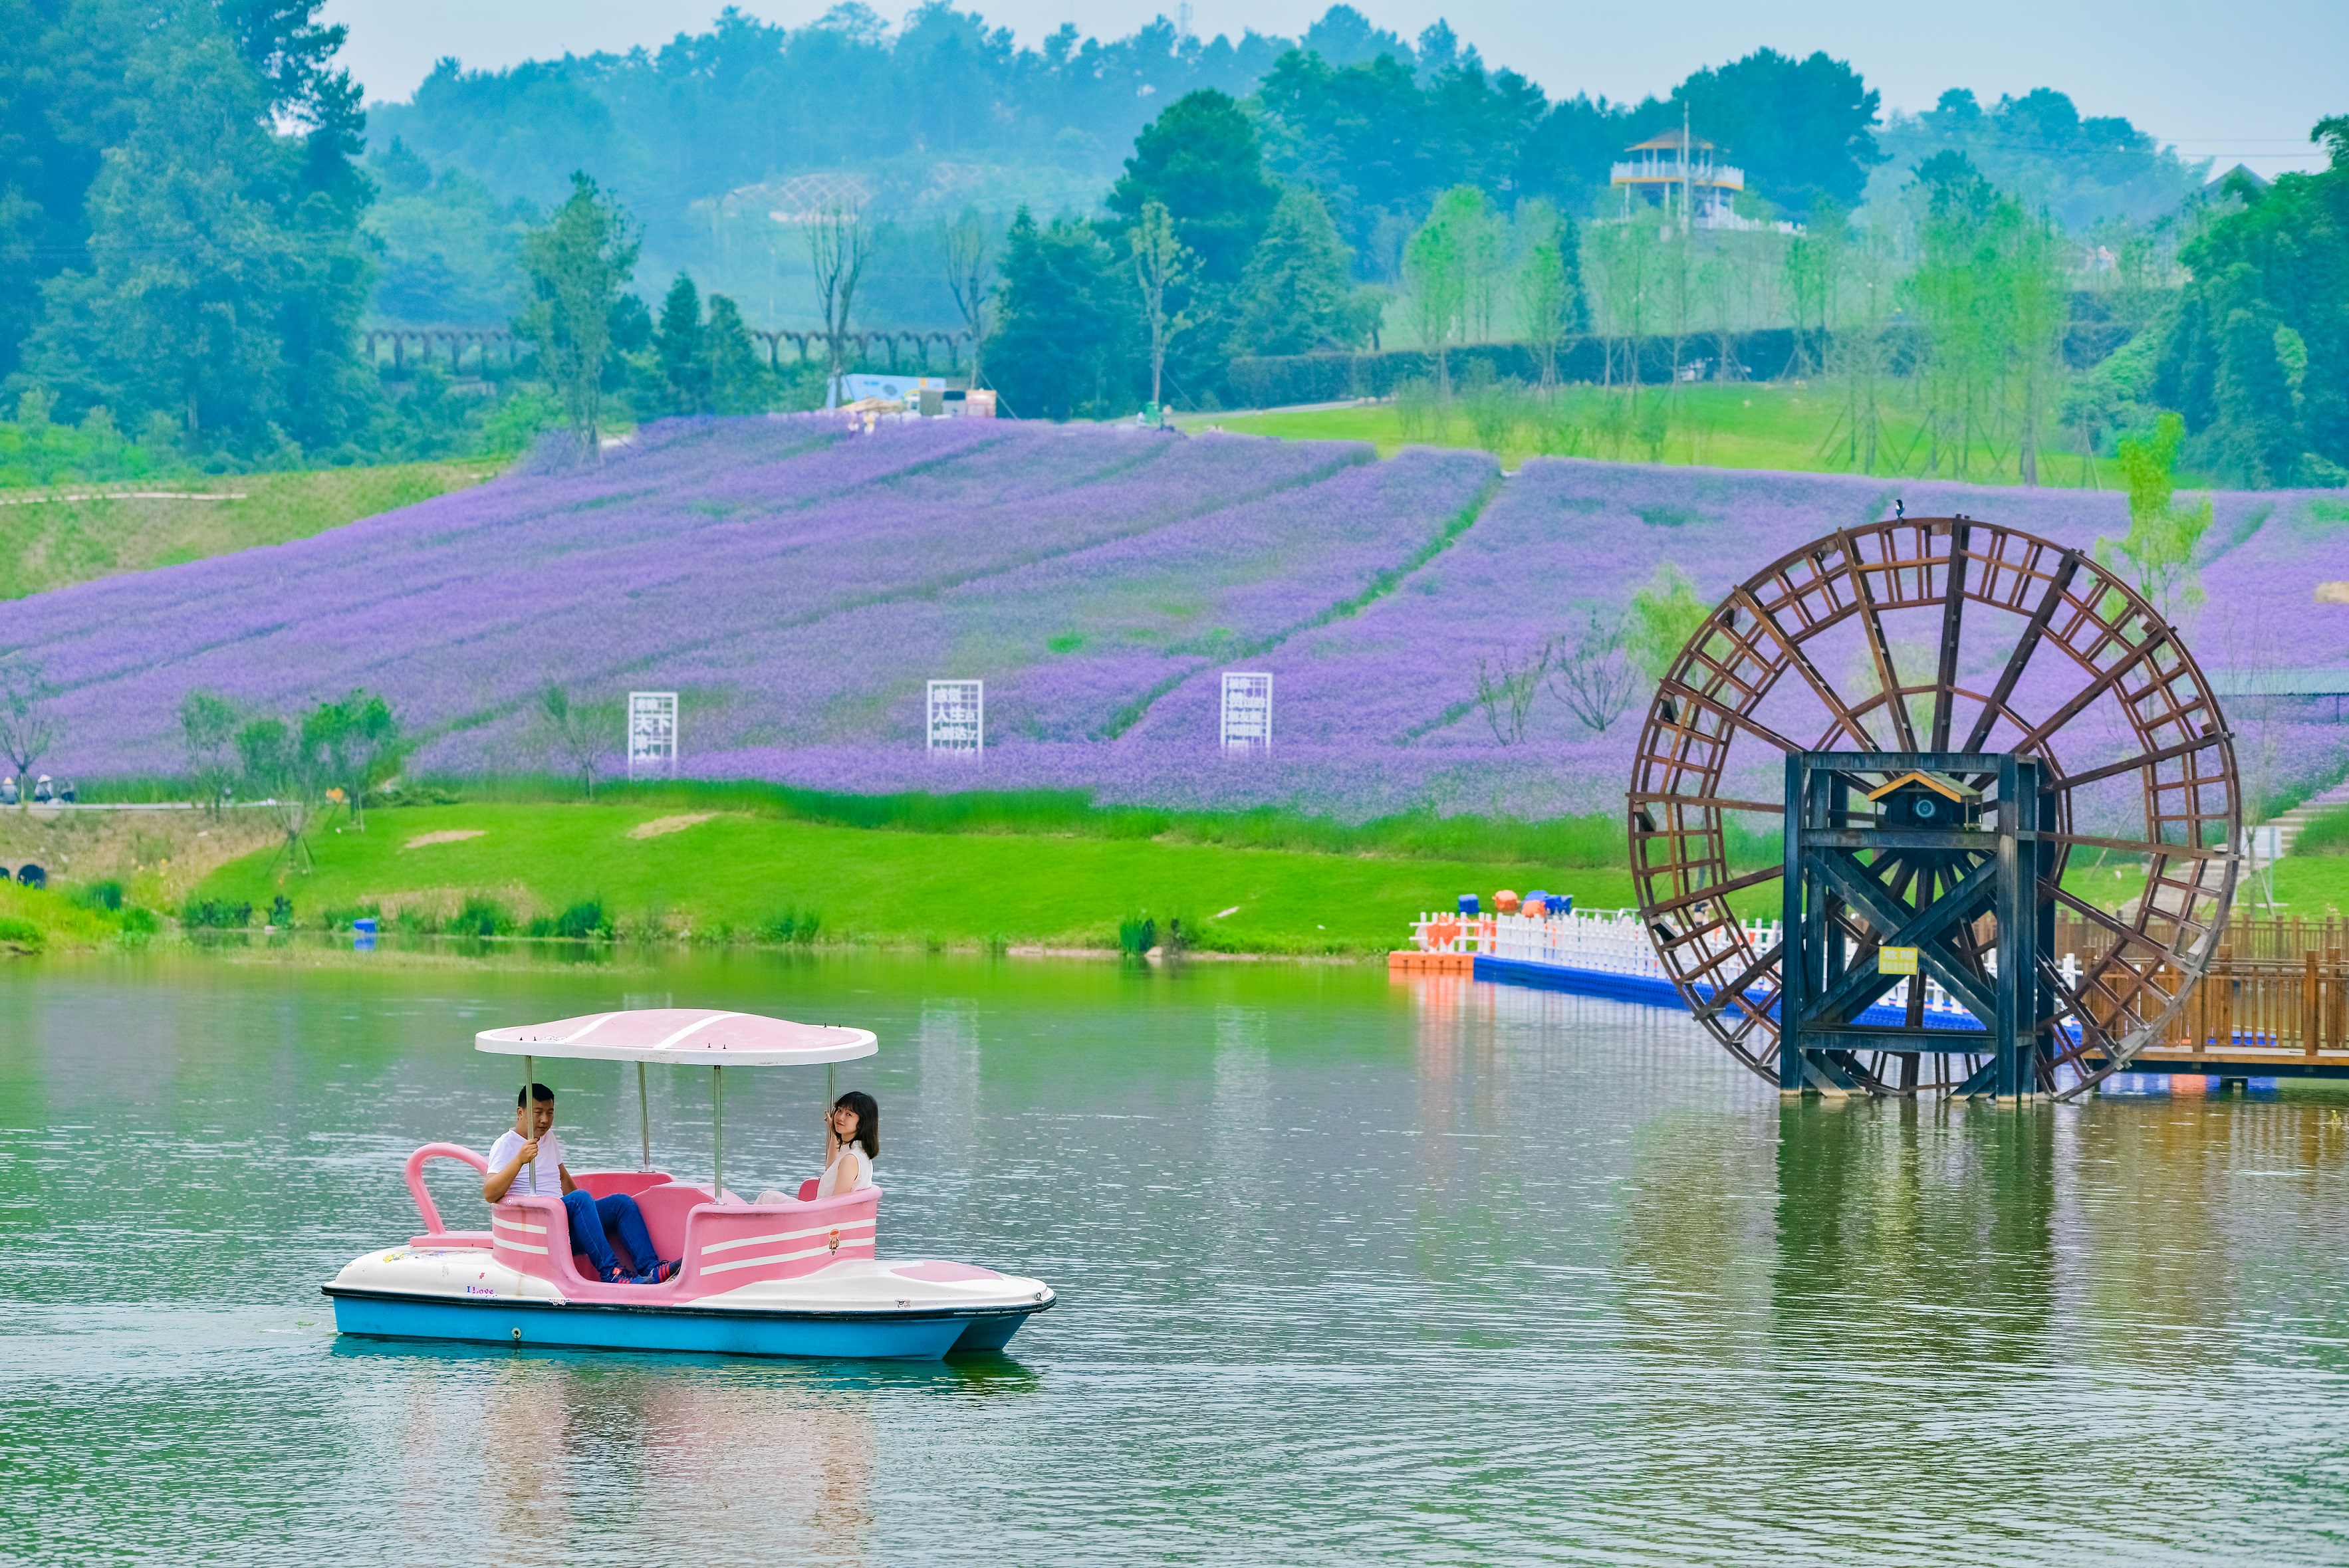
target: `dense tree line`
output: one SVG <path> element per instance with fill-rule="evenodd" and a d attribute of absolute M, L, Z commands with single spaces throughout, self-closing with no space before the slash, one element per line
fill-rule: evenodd
<path fill-rule="evenodd" d="M 170 5 L 159 0 L 23 0 L 0 36 L 0 97 L 8 119 L 0 210 L 0 366 L 38 384 L 63 416 L 158 443 L 256 451 L 334 449 L 375 418 L 379 394 L 358 363 L 356 335 L 376 274 L 359 224 L 373 189 L 355 163 L 364 129 L 356 85 L 331 63 L 343 30 L 316 24 L 319 0 L 219 0 L 213 5 Z"/>
<path fill-rule="evenodd" d="M 1614 448 L 1654 441 L 1661 413 L 1635 407 L 1647 377 L 1739 377 L 1753 333 L 1788 333 L 1787 374 L 1826 377 L 1846 400 L 1838 438 L 1852 467 L 1967 473 L 1977 451 L 2028 480 L 2053 429 L 2093 455 L 2180 411 L 2188 459 L 2248 483 L 2327 482 L 2344 460 L 2341 134 L 2331 172 L 2202 196 L 2200 173 L 2124 119 L 2087 117 L 2051 88 L 1987 105 L 1956 88 L 1923 115 L 1882 117 L 1878 95 L 1844 62 L 1756 50 L 1638 104 L 1550 96 L 1434 25 L 1409 42 L 1337 5 L 1297 38 L 1187 39 L 1162 22 L 1107 43 L 1062 29 L 1036 49 L 937 3 L 893 29 L 854 3 L 793 30 L 725 13 L 710 31 L 649 50 L 468 73 L 451 61 L 368 127 L 316 0 L 19 0 L 0 51 L 0 372 L 28 471 L 341 460 L 507 447 L 554 418 L 594 438 L 609 421 L 820 403 L 871 325 L 962 325 L 957 355 L 1024 417 L 1117 416 L 1148 400 L 1211 407 L 1241 397 L 1233 366 L 1405 346 L 1424 358 L 1426 397 L 1451 397 L 1456 363 L 1489 381 L 1498 360 L 1468 346 L 1508 342 L 1537 389 L 1588 340 L 1600 381 L 1627 392 Z M 1735 227 L 1698 231 L 1610 190 L 1608 167 L 1633 141 L 1689 124 L 1747 172 Z M 364 320 L 505 326 L 524 352 L 460 384 L 445 366 L 378 366 L 357 336 Z M 2086 279 L 2118 354 L 2085 377 L 2067 366 Z M 792 363 L 752 328 L 822 323 Z M 1891 399 L 1913 412 L 1901 451 L 1881 449 Z M 764 210 L 801 173 L 788 222 Z"/>

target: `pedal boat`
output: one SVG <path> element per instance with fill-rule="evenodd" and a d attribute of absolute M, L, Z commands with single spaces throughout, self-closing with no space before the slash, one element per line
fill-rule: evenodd
<path fill-rule="evenodd" d="M 572 1172 L 577 1185 L 596 1198 L 621 1191 L 635 1196 L 657 1253 L 684 1263 L 678 1276 L 662 1285 L 604 1284 L 569 1247 L 566 1212 L 555 1198 L 515 1196 L 492 1205 L 488 1232 L 448 1231 L 422 1179 L 428 1161 L 448 1157 L 487 1172 L 485 1156 L 453 1143 L 427 1143 L 407 1158 L 406 1181 L 424 1231 L 351 1261 L 323 1291 L 333 1302 L 337 1331 L 355 1336 L 635 1351 L 675 1351 L 775 1357 L 916 1359 L 1003 1348 L 1026 1318 L 1054 1305 L 1054 1292 L 1039 1280 L 945 1260 L 882 1261 L 875 1254 L 880 1188 L 817 1200 L 813 1180 L 783 1202 L 747 1202 L 723 1187 L 723 1071 L 728 1068 L 824 1065 L 829 1105 L 833 1064 L 876 1054 L 873 1032 L 710 1010 L 661 1009 L 610 1013 L 481 1032 L 478 1050 L 523 1057 L 523 1084 L 534 1081 L 537 1057 L 636 1063 L 644 1170 Z M 706 1188 L 650 1168 L 646 1068 L 654 1063 L 709 1068 L 714 1114 L 713 1180 Z"/>

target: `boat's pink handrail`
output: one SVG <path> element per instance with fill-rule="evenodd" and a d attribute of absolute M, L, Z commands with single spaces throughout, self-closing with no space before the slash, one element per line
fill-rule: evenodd
<path fill-rule="evenodd" d="M 432 1158 L 451 1158 L 471 1165 L 486 1176 L 489 1167 L 484 1156 L 462 1146 L 446 1142 L 434 1142 L 420 1147 L 409 1157 L 405 1169 L 406 1181 L 428 1233 L 444 1233 L 445 1227 L 422 1178 L 424 1165 Z"/>

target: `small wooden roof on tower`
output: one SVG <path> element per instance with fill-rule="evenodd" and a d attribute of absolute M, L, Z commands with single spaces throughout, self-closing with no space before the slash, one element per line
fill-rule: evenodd
<path fill-rule="evenodd" d="M 1921 784 L 1953 801 L 1963 804 L 1979 799 L 1979 791 L 1971 789 L 1952 780 L 1920 770 L 1910 770 L 1869 791 L 1866 798 L 1871 801 L 1878 800 L 1909 784 Z"/>
<path fill-rule="evenodd" d="M 1682 150 L 1683 132 L 1676 130 L 1665 132 L 1640 143 L 1633 145 L 1627 150 L 1631 151 L 1652 150 Z M 1692 139 L 1688 144 L 1692 150 L 1716 150 L 1715 144 L 1702 139 Z"/>

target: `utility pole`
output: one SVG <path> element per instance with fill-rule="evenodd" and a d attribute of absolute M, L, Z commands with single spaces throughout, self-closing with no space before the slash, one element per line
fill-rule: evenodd
<path fill-rule="evenodd" d="M 1687 232 L 1692 236 L 1692 180 L 1691 169 L 1692 147 L 1689 105 L 1683 100 L 1683 135 L 1682 150 L 1682 221 Z"/>

